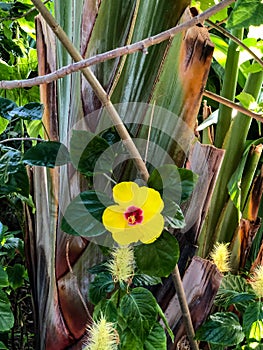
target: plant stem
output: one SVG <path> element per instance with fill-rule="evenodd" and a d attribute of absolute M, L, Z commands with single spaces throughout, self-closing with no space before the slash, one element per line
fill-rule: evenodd
<path fill-rule="evenodd" d="M 223 85 L 221 95 L 229 100 L 233 101 L 236 93 L 236 89 L 238 74 L 238 66 L 239 56 L 238 45 L 234 41 L 230 40 L 227 56 Z M 219 108 L 217 128 L 216 132 L 215 141 L 215 146 L 221 148 L 223 144 L 226 135 L 230 126 L 232 118 L 232 109 L 222 104 L 220 104 Z M 232 35 L 240 39 L 243 37 L 243 29 L 236 29 L 232 31 Z"/>
<path fill-rule="evenodd" d="M 46 142 L 46 140 L 40 138 L 28 137 L 20 137 L 16 138 L 11 138 L 0 141 L 0 144 L 7 143 L 5 142 L 20 141 L 37 141 Z"/>
<path fill-rule="evenodd" d="M 199 348 L 197 342 L 194 338 L 195 338 L 195 334 L 188 305 L 187 302 L 180 274 L 178 267 L 178 265 L 177 264 L 173 272 L 172 276 L 176 291 L 180 305 L 182 313 L 183 320 L 185 325 L 186 331 L 190 345 L 192 350 L 198 350 Z"/>
<path fill-rule="evenodd" d="M 224 207 L 228 200 L 228 191 L 227 186 L 230 179 L 237 167 L 243 154 L 249 128 L 251 123 L 251 119 L 240 112 L 238 112 L 232 123 L 230 128 L 227 133 L 223 147 L 225 150 L 225 154 L 220 171 L 216 184 L 210 206 L 209 211 L 204 224 L 200 239 L 203 243 L 199 250 L 199 254 L 204 257 L 207 256 L 213 244 L 217 241 L 221 241 L 228 242 L 232 235 L 231 229 L 217 230 L 217 225 L 223 220 L 222 213 Z M 253 95 L 256 101 L 262 85 L 263 72 L 250 73 L 243 92 Z M 231 220 L 230 215 L 228 220 Z"/>

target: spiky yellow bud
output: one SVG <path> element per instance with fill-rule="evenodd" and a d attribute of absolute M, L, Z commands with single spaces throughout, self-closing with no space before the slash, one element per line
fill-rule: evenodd
<path fill-rule="evenodd" d="M 263 266 L 258 266 L 254 271 L 251 279 L 250 282 L 251 285 L 258 297 L 259 297 L 263 298 Z"/>
<path fill-rule="evenodd" d="M 217 242 L 214 246 L 212 251 L 210 254 L 210 256 L 213 262 L 217 267 L 220 272 L 228 272 L 230 269 L 229 261 L 230 257 L 230 253 L 228 249 L 229 243 L 219 243 Z"/>
<path fill-rule="evenodd" d="M 90 337 L 88 344 L 85 346 L 83 350 L 117 350 L 119 341 L 119 337 L 117 332 L 114 328 L 112 323 L 106 321 L 105 317 L 101 314 L 101 317 L 99 321 L 93 323 L 93 325 L 88 328 L 88 332 Z"/>
<path fill-rule="evenodd" d="M 111 254 L 112 256 L 109 262 L 108 263 L 108 268 L 113 277 L 115 283 L 116 282 L 128 282 L 132 277 L 134 270 L 134 255 L 133 250 L 130 246 L 126 246 L 124 247 L 119 247 L 114 249 Z"/>

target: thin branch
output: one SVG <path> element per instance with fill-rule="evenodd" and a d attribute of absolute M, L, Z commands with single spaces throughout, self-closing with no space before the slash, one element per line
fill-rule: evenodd
<path fill-rule="evenodd" d="M 247 46 L 240 40 L 229 32 L 220 26 L 207 19 L 206 21 L 209 25 L 217 30 L 233 41 L 238 45 L 248 52 L 254 59 L 257 62 L 263 67 L 263 61 Z"/>
<path fill-rule="evenodd" d="M 37 141 L 46 142 L 46 140 L 40 138 L 28 137 L 22 137 L 18 138 L 11 138 L 0 141 L 0 144 L 7 143 L 5 142 L 20 141 Z"/>
<path fill-rule="evenodd" d="M 182 315 L 186 329 L 186 331 L 190 345 L 192 350 L 198 350 L 199 348 L 197 342 L 194 338 L 195 338 L 195 334 L 191 319 L 191 317 L 186 298 L 178 267 L 178 265 L 177 264 L 172 274 L 173 282 L 175 286 L 176 291 L 180 305 L 182 313 Z"/>
<path fill-rule="evenodd" d="M 108 51 L 83 60 L 82 58 L 77 62 L 63 67 L 58 70 L 47 75 L 25 80 L 0 81 L 0 88 L 4 89 L 8 89 L 30 87 L 37 85 L 49 83 L 64 77 L 74 72 L 76 72 L 90 66 L 112 59 L 125 55 L 134 53 L 139 51 L 146 52 L 147 48 L 173 38 L 177 34 L 192 27 L 202 22 L 214 14 L 218 11 L 234 2 L 236 0 L 226 0 L 221 2 L 188 21 L 185 22 L 177 26 L 153 36 L 142 40 L 138 42 Z"/>
<path fill-rule="evenodd" d="M 230 100 L 220 96 L 216 94 L 206 90 L 203 93 L 203 95 L 212 99 L 229 107 L 239 111 L 240 112 L 244 114 L 261 122 L 263 122 L 263 114 L 255 113 L 247 109 L 242 106 L 237 104 Z"/>

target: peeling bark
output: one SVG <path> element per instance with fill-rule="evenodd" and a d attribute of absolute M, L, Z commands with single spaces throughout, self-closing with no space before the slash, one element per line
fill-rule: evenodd
<path fill-rule="evenodd" d="M 196 330 L 204 321 L 208 315 L 213 304 L 213 301 L 220 285 L 223 275 L 217 270 L 216 266 L 209 261 L 198 257 L 194 257 L 184 275 L 183 280 L 183 285 L 190 311 L 194 329 Z M 168 321 L 169 325 L 173 330 L 175 335 L 175 340 L 173 344 L 171 342 L 167 345 L 169 350 L 177 349 L 176 343 L 183 337 L 185 333 L 180 306 L 178 300 L 177 295 L 174 295 L 170 301 L 165 311 L 165 315 Z"/>

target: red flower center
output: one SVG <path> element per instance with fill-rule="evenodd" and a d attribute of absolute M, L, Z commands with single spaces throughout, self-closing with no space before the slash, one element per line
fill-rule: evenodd
<path fill-rule="evenodd" d="M 130 206 L 132 207 L 127 208 L 127 210 L 124 214 L 125 218 L 128 222 L 129 225 L 134 225 L 142 223 L 143 219 L 143 210 L 134 206 Z"/>

